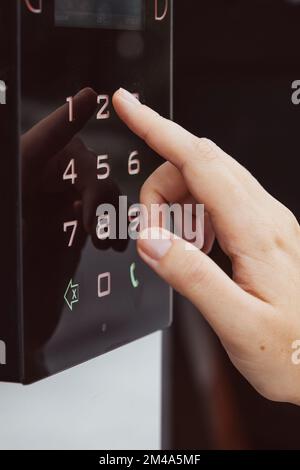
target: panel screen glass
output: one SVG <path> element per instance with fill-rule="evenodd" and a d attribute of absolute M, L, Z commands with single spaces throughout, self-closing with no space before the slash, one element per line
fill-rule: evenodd
<path fill-rule="evenodd" d="M 112 95 L 122 85 L 166 117 L 170 115 L 171 2 L 160 2 L 160 11 L 165 12 L 165 5 L 170 6 L 163 20 L 157 21 L 155 17 L 155 1 L 60 1 L 44 2 L 41 13 L 35 14 L 29 11 L 24 2 L 22 13 L 22 184 L 25 344 L 26 357 L 25 364 L 27 382 L 47 376 L 162 328 L 170 324 L 170 289 L 139 258 L 134 240 L 117 237 L 113 240 L 101 238 L 97 209 L 102 203 L 115 206 L 120 230 L 126 231 L 129 218 L 127 212 L 134 203 L 138 203 L 140 190 L 145 180 L 162 161 L 116 117 L 112 104 Z M 57 20 L 95 26 L 99 20 L 106 25 L 123 26 L 122 30 L 94 28 L 57 28 L 53 21 L 56 13 Z M 126 31 L 131 18 L 136 18 L 135 26 L 140 27 L 142 10 L 146 17 L 145 29 L 141 31 Z M 70 16 L 62 16 L 65 9 Z M 87 15 L 82 14 L 85 4 Z"/>

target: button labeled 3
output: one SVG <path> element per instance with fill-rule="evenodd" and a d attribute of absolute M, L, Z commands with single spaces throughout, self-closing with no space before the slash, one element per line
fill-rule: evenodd
<path fill-rule="evenodd" d="M 73 280 L 71 279 L 66 290 L 64 295 L 64 299 L 67 305 L 72 312 L 73 310 L 73 305 L 79 302 L 79 284 L 73 284 Z"/>

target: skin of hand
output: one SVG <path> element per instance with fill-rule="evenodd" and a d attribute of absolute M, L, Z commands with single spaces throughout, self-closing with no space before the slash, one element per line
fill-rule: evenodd
<path fill-rule="evenodd" d="M 300 338 L 300 228 L 294 215 L 285 207 L 271 196 L 248 171 L 211 141 L 194 136 L 176 124 L 160 116 L 147 106 L 143 105 L 125 90 L 121 89 L 115 93 L 113 102 L 116 112 L 129 128 L 148 144 L 153 150 L 167 160 L 147 181 L 141 191 L 141 202 L 148 207 L 152 204 L 182 202 L 188 198 L 204 204 L 220 246 L 232 263 L 232 279 L 204 252 L 197 249 L 187 250 L 187 242 L 173 237 L 158 240 L 157 233 L 161 228 L 153 227 L 142 233 L 138 245 L 138 250 L 143 260 L 175 289 L 190 300 L 205 317 L 219 337 L 233 364 L 261 395 L 273 401 L 288 402 L 300 405 L 300 368 L 292 362 L 293 343 Z"/>

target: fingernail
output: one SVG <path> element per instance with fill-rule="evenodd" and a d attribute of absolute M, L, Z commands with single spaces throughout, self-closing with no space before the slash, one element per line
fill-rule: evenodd
<path fill-rule="evenodd" d="M 120 88 L 119 91 L 119 93 L 124 100 L 136 105 L 140 105 L 141 104 L 140 102 L 133 94 L 126 90 L 122 88 Z"/>
<path fill-rule="evenodd" d="M 165 230 L 158 228 L 151 228 L 145 230 L 140 234 L 139 243 L 139 248 L 149 257 L 156 261 L 158 261 L 166 255 L 171 248 L 173 240 L 171 234 Z"/>

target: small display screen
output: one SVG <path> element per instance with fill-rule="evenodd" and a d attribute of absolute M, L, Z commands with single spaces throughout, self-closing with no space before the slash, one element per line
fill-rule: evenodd
<path fill-rule="evenodd" d="M 144 26 L 144 0 L 55 0 L 55 20 L 56 26 L 63 27 L 92 28 L 112 29 L 123 30 L 142 30 Z"/>

